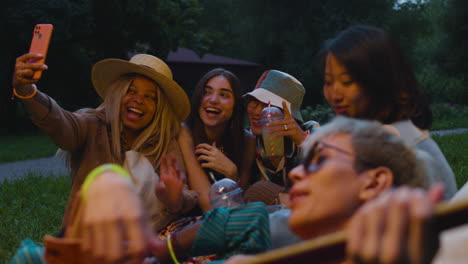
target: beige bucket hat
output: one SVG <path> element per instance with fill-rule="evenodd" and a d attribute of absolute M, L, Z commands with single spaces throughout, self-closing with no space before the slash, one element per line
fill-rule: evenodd
<path fill-rule="evenodd" d="M 296 78 L 289 74 L 276 70 L 267 70 L 262 75 L 257 82 L 254 90 L 243 95 L 243 98 L 247 98 L 251 96 L 266 104 L 270 103 L 274 106 L 283 109 L 282 102 L 285 101 L 290 112 L 294 118 L 302 122 L 303 120 L 300 109 L 303 99 L 305 93 L 305 89 L 301 83 Z"/>
<path fill-rule="evenodd" d="M 167 97 L 173 110 L 178 118 L 182 121 L 188 117 L 190 110 L 190 102 L 186 93 L 173 79 L 172 73 L 167 64 L 160 59 L 154 56 L 146 54 L 136 54 L 129 61 L 113 58 L 101 60 L 94 65 L 92 71 L 92 81 L 93 85 L 100 97 L 104 99 L 110 88 L 112 83 L 121 76 L 130 73 L 134 73 L 143 75 L 155 81 L 159 86 Z"/>

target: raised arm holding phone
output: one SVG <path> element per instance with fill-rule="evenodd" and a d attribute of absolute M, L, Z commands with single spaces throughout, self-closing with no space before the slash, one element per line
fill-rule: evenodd
<path fill-rule="evenodd" d="M 149 54 L 137 54 L 129 60 L 113 59 L 104 59 L 94 65 L 92 71 L 92 81 L 98 95 L 103 99 L 103 103 L 96 108 L 88 108 L 74 112 L 67 111 L 60 106 L 49 96 L 38 90 L 37 85 L 41 75 L 36 72 L 43 72 L 49 68 L 44 62 L 45 53 L 29 53 L 19 56 L 16 60 L 12 81 L 14 95 L 23 102 L 33 122 L 53 139 L 55 144 L 67 153 L 71 170 L 72 186 L 61 227 L 65 228 L 71 223 L 70 214 L 74 211 L 79 192 L 86 177 L 94 168 L 107 163 L 115 163 L 121 165 L 130 172 L 131 180 L 143 202 L 146 213 L 150 216 L 151 230 L 158 231 L 181 214 L 190 210 L 197 204 L 198 194 L 188 189 L 185 178 L 181 180 L 159 177 L 161 160 L 164 155 L 173 155 L 181 172 L 185 173 L 185 165 L 178 142 L 180 123 L 187 118 L 190 110 L 190 103 L 185 92 L 172 78 L 172 72 L 165 62 Z M 92 193 L 88 200 L 93 201 Z M 175 186 L 182 183 L 183 188 Z M 41 39 L 46 40 L 44 34 Z"/>
<path fill-rule="evenodd" d="M 24 55 L 16 59 L 15 71 L 13 78 L 13 92 L 15 96 L 21 99 L 30 99 L 37 93 L 37 87 L 35 87 L 35 83 L 41 78 L 43 70 L 47 70 L 47 66 L 44 64 L 53 30 L 53 25 L 49 24 L 37 24 L 34 28 L 29 54 Z"/>

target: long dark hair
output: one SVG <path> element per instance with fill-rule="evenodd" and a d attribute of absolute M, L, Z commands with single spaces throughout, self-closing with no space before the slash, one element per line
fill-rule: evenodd
<path fill-rule="evenodd" d="M 192 131 L 195 145 L 202 143 L 209 143 L 204 129 L 204 125 L 199 115 L 199 108 L 201 104 L 207 82 L 214 77 L 219 76 L 223 76 L 229 82 L 233 92 L 234 98 L 234 107 L 232 116 L 227 125 L 221 139 L 225 154 L 237 165 L 240 171 L 242 151 L 244 150 L 245 143 L 243 122 L 243 112 L 242 92 L 239 79 L 233 73 L 222 68 L 215 68 L 204 75 L 198 82 L 193 93 L 191 100 L 191 104 L 192 106 L 190 115 L 187 121 L 187 124 Z"/>
<path fill-rule="evenodd" d="M 388 124 L 407 119 L 411 119 L 416 126 L 422 129 L 429 129 L 432 123 L 432 114 L 427 99 L 417 81 L 414 72 L 397 43 L 384 31 L 375 27 L 364 25 L 357 25 L 340 32 L 334 39 L 328 40 L 319 55 L 322 73 L 324 73 L 327 54 L 332 54 L 340 63 L 344 65 L 349 73 L 363 90 L 364 96 L 368 99 L 369 106 L 364 116 L 358 118 L 373 119 Z"/>

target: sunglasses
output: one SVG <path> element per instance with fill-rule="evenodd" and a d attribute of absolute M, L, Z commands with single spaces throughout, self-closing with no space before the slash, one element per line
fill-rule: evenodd
<path fill-rule="evenodd" d="M 317 171 L 322 168 L 327 161 L 328 157 L 321 152 L 327 148 L 351 157 L 355 155 L 348 151 L 336 146 L 326 143 L 322 141 L 316 141 L 312 146 L 306 157 L 302 163 L 305 169 L 308 173 L 312 173 Z"/>

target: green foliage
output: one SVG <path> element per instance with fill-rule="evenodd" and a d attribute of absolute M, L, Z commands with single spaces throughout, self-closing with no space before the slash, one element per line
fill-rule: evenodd
<path fill-rule="evenodd" d="M 407 1 L 398 4 L 394 10 L 393 14 L 386 22 L 386 28 L 399 43 L 402 49 L 408 56 L 414 60 L 419 59 L 412 56 L 415 42 L 422 38 L 432 34 L 432 24 L 428 23 L 426 14 L 428 7 L 424 0 L 417 0 L 415 1 Z"/>
<path fill-rule="evenodd" d="M 253 61 L 271 69 L 278 69 L 292 74 L 302 82 L 307 90 L 304 101 L 310 106 L 321 102 L 321 77 L 317 68 L 316 55 L 324 41 L 350 25 L 360 23 L 383 25 L 386 19 L 392 15 L 394 1 L 356 0 L 351 4 L 345 0 L 310 1 L 306 0 L 295 1 L 241 0 L 237 1 L 217 0 L 201 0 L 200 5 L 203 9 L 203 14 L 200 23 L 203 30 L 217 33 L 211 52 L 222 55 Z"/>
<path fill-rule="evenodd" d="M 412 61 L 418 79 L 432 102 L 446 102 L 454 104 L 462 104 L 468 102 L 468 94 L 466 73 L 464 69 L 466 61 L 465 43 L 468 39 L 466 33 L 466 20 L 462 20 L 466 15 L 466 1 L 449 0 L 439 1 L 408 1 L 400 5 L 390 23 L 393 35 L 398 39 L 404 51 Z"/>
<path fill-rule="evenodd" d="M 459 105 L 443 103 L 439 103 L 437 104 L 433 104 L 431 107 L 433 114 L 433 118 L 437 120 L 448 119 L 460 117 L 463 117 L 468 118 L 468 106 L 466 105 Z"/>
<path fill-rule="evenodd" d="M 434 120 L 431 130 L 443 130 L 448 129 L 463 128 L 467 128 L 468 126 L 468 119 L 465 115 L 465 117 L 459 117 L 448 119 L 438 120 Z"/>
<path fill-rule="evenodd" d="M 30 238 L 42 245 L 43 236 L 47 234 L 55 234 L 59 231 L 70 188 L 71 180 L 67 177 L 43 177 L 39 175 L 31 174 L 26 178 L 17 180 L 11 183 L 5 181 L 0 184 L 0 263 L 7 263 L 15 253 L 21 241 L 26 238 Z"/>
<path fill-rule="evenodd" d="M 165 59 L 168 53 L 182 45 L 191 48 L 200 49 L 208 44 L 206 37 L 198 35 L 197 21 L 201 10 L 196 0 L 101 0 L 97 1 L 87 0 L 80 1 L 68 0 L 36 0 L 14 1 L 2 1 L 0 26 L 4 29 L 3 33 L 9 40 L 0 42 L 0 67 L 7 70 L 0 77 L 0 99 L 0 122 L 7 125 L 9 133 L 23 127 L 22 122 L 18 117 L 16 101 L 11 101 L 11 90 L 5 87 L 11 87 L 11 76 L 14 66 L 15 58 L 28 51 L 34 25 L 38 23 L 53 23 L 54 30 L 46 63 L 49 67 L 38 84 L 39 88 L 59 102 L 65 109 L 74 110 L 84 107 L 96 107 L 101 101 L 92 87 L 90 76 L 92 64 L 104 58 L 117 58 L 126 59 L 131 52 L 147 52 Z"/>
<path fill-rule="evenodd" d="M 468 133 L 464 133 L 462 134 L 456 134 L 440 136 L 433 136 L 433 138 L 437 143 L 444 154 L 454 173 L 455 174 L 458 187 L 460 187 L 468 181 Z"/>
<path fill-rule="evenodd" d="M 314 107 L 308 106 L 304 107 L 306 108 L 301 109 L 301 112 L 304 122 L 311 120 L 319 122 L 320 126 L 328 122 L 334 115 L 333 110 L 327 105 L 323 104 L 319 104 Z"/>
<path fill-rule="evenodd" d="M 437 103 L 432 105 L 431 106 L 434 122 L 431 130 L 451 129 L 456 128 L 468 128 L 468 105 L 455 105 L 444 103 Z"/>
<path fill-rule="evenodd" d="M 468 128 L 468 106 L 466 105 L 453 104 L 443 103 L 436 103 L 431 105 L 431 108 L 433 116 L 433 124 L 431 130 L 441 130 L 459 128 Z M 302 118 L 303 116 L 304 121 L 313 120 L 318 122 L 322 125 L 326 123 L 334 117 L 333 110 L 326 104 L 319 104 L 315 106 L 315 108 L 311 106 L 307 106 L 301 110 Z"/>
<path fill-rule="evenodd" d="M 440 1 L 420 0 L 399 2 L 397 1 L 372 1 L 362 0 L 350 2 L 343 0 L 319 1 L 253 1 L 201 0 L 200 5 L 203 9 L 200 23 L 202 29 L 210 32 L 213 41 L 212 52 L 253 61 L 264 65 L 268 68 L 274 68 L 290 73 L 299 79 L 307 89 L 305 101 L 310 105 L 321 103 L 321 95 L 320 90 L 322 77 L 317 68 L 316 55 L 326 39 L 333 37 L 336 33 L 353 24 L 369 24 L 384 28 L 394 36 L 411 62 L 423 87 L 433 102 L 463 103 L 468 101 L 466 62 L 468 54 L 466 50 L 467 35 L 467 0 L 446 0 Z"/>
<path fill-rule="evenodd" d="M 34 159 L 52 156 L 57 150 L 57 146 L 52 142 L 50 138 L 42 134 L 37 135 L 11 136 L 4 136 L 0 137 L 0 144 L 2 147 L 0 151 L 0 163 L 4 163 L 22 160 Z"/>
<path fill-rule="evenodd" d="M 446 46 L 444 57 L 443 65 L 447 72 L 452 72 L 460 74 L 465 77 L 465 80 L 468 80 L 466 77 L 468 74 L 466 70 L 468 67 L 468 53 L 466 49 L 468 45 L 468 11 L 468 2 L 464 0 L 446 0 L 441 2 L 447 3 L 446 14 L 446 19 L 440 22 L 447 33 Z"/>
<path fill-rule="evenodd" d="M 417 78 L 424 89 L 429 98 L 432 103 L 440 103 L 445 102 L 455 104 L 462 104 L 468 102 L 468 90 L 462 79 L 449 76 L 445 73 L 432 65 L 428 65 L 417 74 Z"/>
<path fill-rule="evenodd" d="M 454 61 L 456 57 L 447 56 L 450 52 L 449 43 L 450 35 L 446 29 L 445 22 L 449 19 L 449 1 L 419 1 L 415 2 L 406 2 L 403 7 L 398 11 L 399 16 L 395 18 L 396 28 L 395 36 L 400 36 L 400 42 L 403 49 L 411 59 L 417 75 L 417 77 L 432 102 L 464 103 L 468 101 L 468 91 L 463 76 L 451 71 L 447 71 L 447 63 Z"/>

